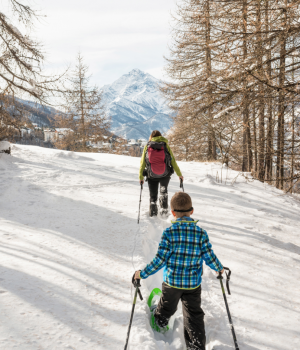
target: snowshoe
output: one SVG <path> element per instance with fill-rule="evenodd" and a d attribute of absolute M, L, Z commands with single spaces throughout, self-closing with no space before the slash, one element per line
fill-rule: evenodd
<path fill-rule="evenodd" d="M 157 216 L 158 212 L 157 204 L 155 202 L 151 202 L 150 204 L 149 213 L 150 217 Z"/>
<path fill-rule="evenodd" d="M 173 328 L 174 320 L 174 316 L 171 317 L 168 324 L 164 327 L 161 327 L 156 323 L 154 315 L 159 301 L 162 294 L 161 290 L 158 288 L 154 288 L 151 293 L 148 299 L 147 303 L 150 309 L 151 315 L 150 324 L 153 330 L 160 333 L 164 334 L 169 330 Z"/>

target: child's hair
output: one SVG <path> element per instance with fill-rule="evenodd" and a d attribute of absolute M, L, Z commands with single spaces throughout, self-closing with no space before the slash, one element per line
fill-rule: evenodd
<path fill-rule="evenodd" d="M 155 137 L 162 136 L 162 134 L 157 130 L 156 130 L 152 131 L 152 132 L 149 139 L 150 140 Z"/>
<path fill-rule="evenodd" d="M 171 209 L 176 212 L 176 216 L 180 218 L 181 217 L 185 216 L 187 213 L 191 211 L 192 206 L 192 202 L 191 197 L 186 193 L 182 192 L 179 192 L 175 193 L 171 200 Z M 188 210 L 185 212 L 178 212 L 175 210 Z"/>

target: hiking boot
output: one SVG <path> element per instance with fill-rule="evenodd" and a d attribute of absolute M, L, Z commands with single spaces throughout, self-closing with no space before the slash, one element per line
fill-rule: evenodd
<path fill-rule="evenodd" d="M 151 202 L 150 204 L 149 213 L 150 217 L 157 216 L 158 212 L 157 204 L 155 202 Z"/>

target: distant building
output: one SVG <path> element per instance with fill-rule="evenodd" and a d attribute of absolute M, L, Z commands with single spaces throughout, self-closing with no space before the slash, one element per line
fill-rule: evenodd
<path fill-rule="evenodd" d="M 44 129 L 44 142 L 51 142 L 56 140 L 55 135 L 55 129 Z"/>
<path fill-rule="evenodd" d="M 54 142 L 62 138 L 68 134 L 68 133 L 73 132 L 73 130 L 69 128 L 57 128 L 53 129 L 44 129 L 44 142 Z"/>
<path fill-rule="evenodd" d="M 86 142 L 86 145 L 94 148 L 103 149 L 111 149 L 113 146 L 111 141 L 109 138 L 108 142 L 100 141 L 95 141 L 91 139 L 90 140 Z M 103 138 L 107 139 L 109 137 L 104 136 Z"/>
<path fill-rule="evenodd" d="M 133 146 L 138 146 L 139 145 L 137 141 L 139 140 L 133 139 L 129 139 L 128 141 L 127 139 L 128 145 Z"/>
<path fill-rule="evenodd" d="M 34 128 L 34 130 L 41 130 L 43 129 L 39 126 L 38 125 L 37 123 L 32 123 L 32 125 Z"/>
<path fill-rule="evenodd" d="M 31 129 L 25 126 L 20 129 L 21 133 L 21 135 L 22 139 L 25 135 L 30 135 L 32 131 Z"/>
<path fill-rule="evenodd" d="M 141 148 L 142 146 L 144 148 L 147 144 L 148 141 L 145 139 L 139 139 L 138 142 Z"/>

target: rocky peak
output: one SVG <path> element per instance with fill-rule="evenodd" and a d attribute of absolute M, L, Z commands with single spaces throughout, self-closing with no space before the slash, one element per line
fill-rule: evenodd
<path fill-rule="evenodd" d="M 126 137 L 128 136 L 128 128 L 134 130 L 129 132 L 132 138 L 145 138 L 149 131 L 145 125 L 141 126 L 140 124 L 149 121 L 154 128 L 161 129 L 164 133 L 170 127 L 171 123 L 169 116 L 169 110 L 164 99 L 159 90 L 160 80 L 138 69 L 134 69 L 122 76 L 110 85 L 106 85 L 102 88 L 103 92 L 103 102 L 106 107 L 106 113 L 112 118 L 112 131 L 121 136 Z M 160 117 L 153 119 L 153 117 L 160 115 Z M 139 130 L 135 129 L 140 125 Z M 160 128 L 160 123 L 163 124 Z"/>

